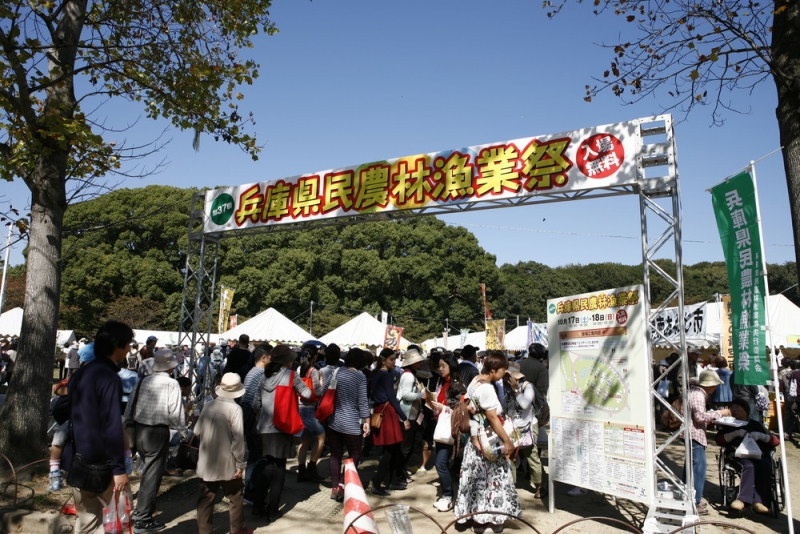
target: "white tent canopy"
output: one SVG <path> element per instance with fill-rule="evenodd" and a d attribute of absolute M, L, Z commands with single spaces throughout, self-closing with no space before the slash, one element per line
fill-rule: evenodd
<path fill-rule="evenodd" d="M 723 322 L 724 306 L 722 302 L 708 302 L 683 307 L 687 318 L 684 322 L 686 341 L 689 346 L 705 349 L 712 347 L 719 347 Z M 800 309 L 785 296 L 780 294 L 768 296 L 767 302 L 769 323 L 771 335 L 766 338 L 767 343 L 771 343 L 772 347 L 789 347 L 794 346 L 788 339 L 792 337 L 797 338 L 800 333 Z M 677 308 L 666 308 L 665 313 L 677 316 Z M 661 341 L 656 343 L 657 348 L 669 348 L 668 344 Z M 677 330 L 670 338 L 675 344 L 679 340 Z M 693 328 L 698 324 L 697 317 L 701 318 L 699 322 L 703 328 Z"/>
<path fill-rule="evenodd" d="M 464 343 L 462 343 L 460 334 L 452 335 L 448 336 L 447 341 L 442 337 L 433 338 L 426 340 L 422 343 L 424 350 L 429 351 L 436 347 L 442 347 L 451 350 L 462 347 L 469 344 L 475 347 L 479 350 L 486 350 L 486 335 L 485 331 L 467 333 Z M 529 345 L 528 340 L 528 327 L 525 323 L 506 333 L 504 340 L 504 344 L 505 350 L 516 351 L 527 350 Z M 547 323 L 534 323 L 533 327 L 538 336 L 539 341 L 546 347 L 548 346 L 547 331 Z"/>
<path fill-rule="evenodd" d="M 223 339 L 238 339 L 240 335 L 246 334 L 254 341 L 273 341 L 296 344 L 301 344 L 315 337 L 273 308 L 269 308 L 254 317 L 238 325 L 220 336 Z"/>
<path fill-rule="evenodd" d="M 17 307 L 4 312 L 0 316 L 0 336 L 15 337 L 20 335 L 23 316 L 23 308 Z"/>
<path fill-rule="evenodd" d="M 364 312 L 344 324 L 323 336 L 318 339 L 327 345 L 334 343 L 342 347 L 347 346 L 365 346 L 372 347 L 383 346 L 385 339 L 386 325 L 376 319 L 367 312 Z M 403 336 L 400 340 L 400 348 L 404 349 L 409 345 L 409 341 Z"/>
<path fill-rule="evenodd" d="M 66 343 L 71 343 L 76 340 L 76 337 L 73 330 L 58 330 L 57 335 L 56 346 L 58 349 L 63 348 Z"/>
<path fill-rule="evenodd" d="M 422 346 L 425 351 L 429 351 L 437 347 L 441 347 L 451 351 L 457 348 L 461 348 L 466 345 L 472 345 L 478 350 L 486 350 L 486 335 L 485 331 L 467 333 L 464 342 L 462 343 L 460 334 L 453 335 L 449 335 L 446 340 L 442 337 L 433 338 L 423 341 Z"/>
<path fill-rule="evenodd" d="M 530 344 L 528 337 L 528 324 L 523 324 L 512 330 L 505 335 L 504 345 L 506 350 L 523 351 L 527 351 Z M 533 323 L 533 341 L 540 343 L 547 348 L 549 344 L 548 335 L 548 327 L 546 323 Z"/>
<path fill-rule="evenodd" d="M 160 331 L 156 330 L 134 329 L 134 340 L 143 346 L 149 336 L 155 336 L 158 340 L 156 344 L 157 347 L 175 346 L 179 344 L 179 332 L 175 331 Z M 210 339 L 214 340 L 217 338 L 213 335 Z"/>
<path fill-rule="evenodd" d="M 770 324 L 771 336 L 771 343 L 773 347 L 786 347 L 795 346 L 794 342 L 790 342 L 789 338 L 797 338 L 800 333 L 800 308 L 783 295 L 782 294 L 768 296 L 768 319 Z M 770 343 L 770 337 L 767 335 L 767 342 Z"/>

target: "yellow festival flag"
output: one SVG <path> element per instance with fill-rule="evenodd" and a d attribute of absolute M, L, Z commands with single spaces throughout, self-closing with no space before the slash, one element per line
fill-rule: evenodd
<path fill-rule="evenodd" d="M 226 327 L 228 324 L 228 319 L 230 312 L 234 293 L 234 289 L 222 286 L 221 289 L 220 304 L 220 308 L 218 322 L 218 333 L 222 334 L 226 331 Z"/>
<path fill-rule="evenodd" d="M 505 319 L 498 319 L 496 320 L 486 320 L 486 346 L 487 350 L 504 350 L 505 324 Z"/>

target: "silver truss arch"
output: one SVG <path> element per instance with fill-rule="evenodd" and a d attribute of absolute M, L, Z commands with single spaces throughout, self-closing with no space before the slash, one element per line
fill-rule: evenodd
<path fill-rule="evenodd" d="M 217 233 L 203 233 L 205 193 L 193 195 L 188 232 L 188 247 L 179 328 L 179 342 L 194 347 L 208 345 L 213 325 L 219 245 L 223 237 L 305 230 L 431 215 L 463 213 L 483 210 L 581 200 L 636 195 L 639 201 L 645 308 L 648 319 L 649 361 L 653 362 L 653 339 L 668 344 L 680 357 L 662 376 L 652 376 L 652 365 L 648 373 L 651 383 L 649 399 L 650 416 L 654 417 L 653 407 L 659 403 L 686 422 L 690 420 L 687 386 L 683 388 L 683 413 L 678 414 L 657 392 L 658 382 L 677 366 L 684 385 L 689 383 L 687 348 L 685 334 L 681 328 L 679 343 L 671 342 L 664 333 L 656 328 L 652 319 L 666 307 L 677 306 L 679 317 L 683 317 L 684 300 L 681 231 L 682 222 L 676 151 L 672 118 L 669 114 L 636 121 L 642 149 L 636 156 L 638 183 L 572 191 L 540 192 L 532 196 L 433 206 L 390 212 L 358 214 L 344 217 L 257 227 Z M 654 448 L 655 478 L 665 480 L 677 489 L 675 499 L 660 498 L 657 492 L 648 517 L 654 517 L 662 532 L 667 532 L 681 524 L 682 517 L 696 514 L 693 495 L 691 436 L 689 427 L 684 423 L 677 431 L 653 440 Z M 670 468 L 664 457 L 668 447 L 682 437 L 685 463 L 690 467 L 684 477 Z M 651 279 L 656 277 L 663 279 L 673 289 L 668 298 L 653 309 Z M 655 255 L 661 251 L 661 259 L 674 260 L 676 272 L 673 276 L 655 263 Z M 193 352 L 193 362 L 198 355 Z"/>

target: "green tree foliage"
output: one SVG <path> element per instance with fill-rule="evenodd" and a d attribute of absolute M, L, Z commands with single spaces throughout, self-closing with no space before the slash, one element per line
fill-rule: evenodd
<path fill-rule="evenodd" d="M 773 80 L 778 94 L 777 117 L 787 182 L 795 241 L 796 262 L 800 260 L 800 89 L 800 48 L 797 37 L 800 30 L 800 2 L 789 0 L 776 0 L 760 3 L 747 0 L 677 0 L 664 2 L 644 0 L 592 0 L 595 14 L 612 13 L 629 22 L 629 31 L 621 32 L 618 42 L 606 45 L 611 59 L 610 67 L 597 78 L 597 85 L 587 85 L 585 100 L 590 101 L 601 92 L 610 91 L 628 104 L 657 95 L 666 110 L 677 110 L 687 114 L 697 106 L 709 106 L 714 124 L 723 124 L 725 111 L 742 112 L 748 109 L 735 109 L 729 94 L 738 89 L 748 92 L 762 81 Z M 569 0 L 544 0 L 549 17 L 556 15 Z"/>
<path fill-rule="evenodd" d="M 493 314 L 508 319 L 519 317 L 521 322 L 531 319 L 535 322 L 546 322 L 547 299 L 576 294 L 585 292 L 584 285 L 572 276 L 568 270 L 564 268 L 554 269 L 539 263 L 531 261 L 521 262 L 514 265 L 506 264 L 500 267 L 500 280 L 497 299 L 493 303 Z M 574 268 L 573 272 L 585 273 L 579 268 Z"/>
<path fill-rule="evenodd" d="M 248 318 L 268 307 L 274 307 L 291 318 L 302 317 L 297 322 L 308 328 L 310 304 L 314 300 L 314 333 L 324 333 L 364 310 L 376 314 L 383 310 L 391 314 L 394 323 L 405 328 L 408 338 L 421 339 L 443 331 L 447 319 L 455 327 L 478 328 L 483 318 L 480 283 L 497 288 L 498 273 L 494 257 L 481 249 L 474 236 L 463 228 L 449 226 L 434 218 L 417 218 L 402 221 L 374 223 L 289 233 L 239 237 L 223 240 L 223 256 L 219 268 L 221 283 L 236 290 L 232 312 Z"/>
<path fill-rule="evenodd" d="M 463 228 L 449 226 L 434 218 L 417 218 L 408 220 L 321 228 L 312 230 L 226 237 L 222 242 L 218 268 L 218 283 L 236 290 L 231 313 L 238 314 L 240 323 L 271 306 L 319 337 L 362 312 L 389 312 L 392 322 L 406 329 L 407 338 L 418 341 L 440 334 L 447 324 L 456 329 L 483 330 L 483 309 L 479 284 L 486 283 L 491 314 L 514 325 L 515 319 L 545 322 L 546 299 L 643 283 L 641 265 L 602 263 L 552 268 L 534 261 L 496 267 L 494 257 L 483 251 L 472 234 Z M 120 190 L 74 206 L 66 213 L 60 327 L 91 334 L 105 318 L 120 318 L 137 328 L 175 330 L 178 322 L 187 242 L 186 229 L 192 191 L 165 186 L 152 186 L 140 189 Z M 715 300 L 716 293 L 728 293 L 727 272 L 723 262 L 704 262 L 684 267 L 685 303 Z M 770 288 L 774 294 L 794 285 L 795 265 L 770 265 Z M 650 277 L 654 301 L 659 304 L 673 289 L 658 276 Z M 675 277 L 675 264 L 669 260 L 656 260 L 661 269 Z M 18 284 L 24 281 L 24 266 L 11 269 Z M 796 287 L 784 293 L 798 303 Z"/>
<path fill-rule="evenodd" d="M 181 293 L 183 285 L 183 270 L 186 260 L 188 216 L 192 191 L 166 186 L 150 186 L 143 189 L 124 189 L 112 192 L 99 199 L 73 205 L 65 216 L 64 243 L 62 262 L 61 326 L 92 332 L 104 321 L 111 317 L 127 321 L 133 328 L 173 329 L 175 311 L 165 307 L 168 297 Z"/>
<path fill-rule="evenodd" d="M 194 130 L 237 145 L 255 159 L 258 149 L 255 139 L 245 130 L 252 117 L 239 111 L 237 86 L 250 83 L 258 75 L 257 64 L 239 54 L 257 33 L 277 31 L 268 17 L 269 0 L 200 0 L 104 1 L 66 0 L 40 1 L 2 0 L 0 8 L 0 179 L 22 179 L 31 191 L 28 264 L 22 333 L 16 368 L 5 403 L 0 410 L 0 449 L 17 465 L 37 460 L 45 449 L 46 424 L 53 340 L 56 334 L 61 287 L 62 231 L 64 214 L 70 202 L 110 186 L 95 179 L 124 170 L 121 159 L 143 155 L 133 147 L 117 145 L 103 137 L 105 127 L 114 129 L 113 118 L 87 115 L 87 110 L 102 111 L 104 103 L 113 98 L 140 104 L 147 118 L 163 118 L 177 128 Z M 102 260 L 81 258 L 89 274 L 91 308 L 98 308 L 106 288 L 95 287 L 93 279 L 121 269 Z M 151 278 L 145 291 L 152 301 L 163 297 L 159 282 Z M 116 272 L 124 278 L 132 273 Z"/>

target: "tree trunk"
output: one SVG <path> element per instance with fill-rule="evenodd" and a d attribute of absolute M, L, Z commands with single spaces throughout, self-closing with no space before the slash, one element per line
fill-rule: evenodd
<path fill-rule="evenodd" d="M 27 260 L 27 277 L 22 326 L 15 369 L 4 404 L 0 410 L 0 452 L 7 456 L 16 469 L 35 461 L 48 458 L 46 436 L 50 400 L 52 391 L 61 277 L 60 259 L 61 255 L 63 218 L 66 207 L 65 182 L 67 153 L 62 150 L 51 153 L 49 158 L 40 158 L 33 178 L 38 187 L 32 191 L 31 222 L 29 229 L 29 246 Z"/>
<path fill-rule="evenodd" d="M 773 62 L 772 69 L 778 92 L 778 105 L 776 109 L 785 168 L 792 220 L 796 260 L 796 264 L 800 267 L 800 47 L 797 40 L 800 35 L 800 6 L 797 1 L 781 0 L 776 3 L 776 14 L 774 20 L 772 47 Z"/>

